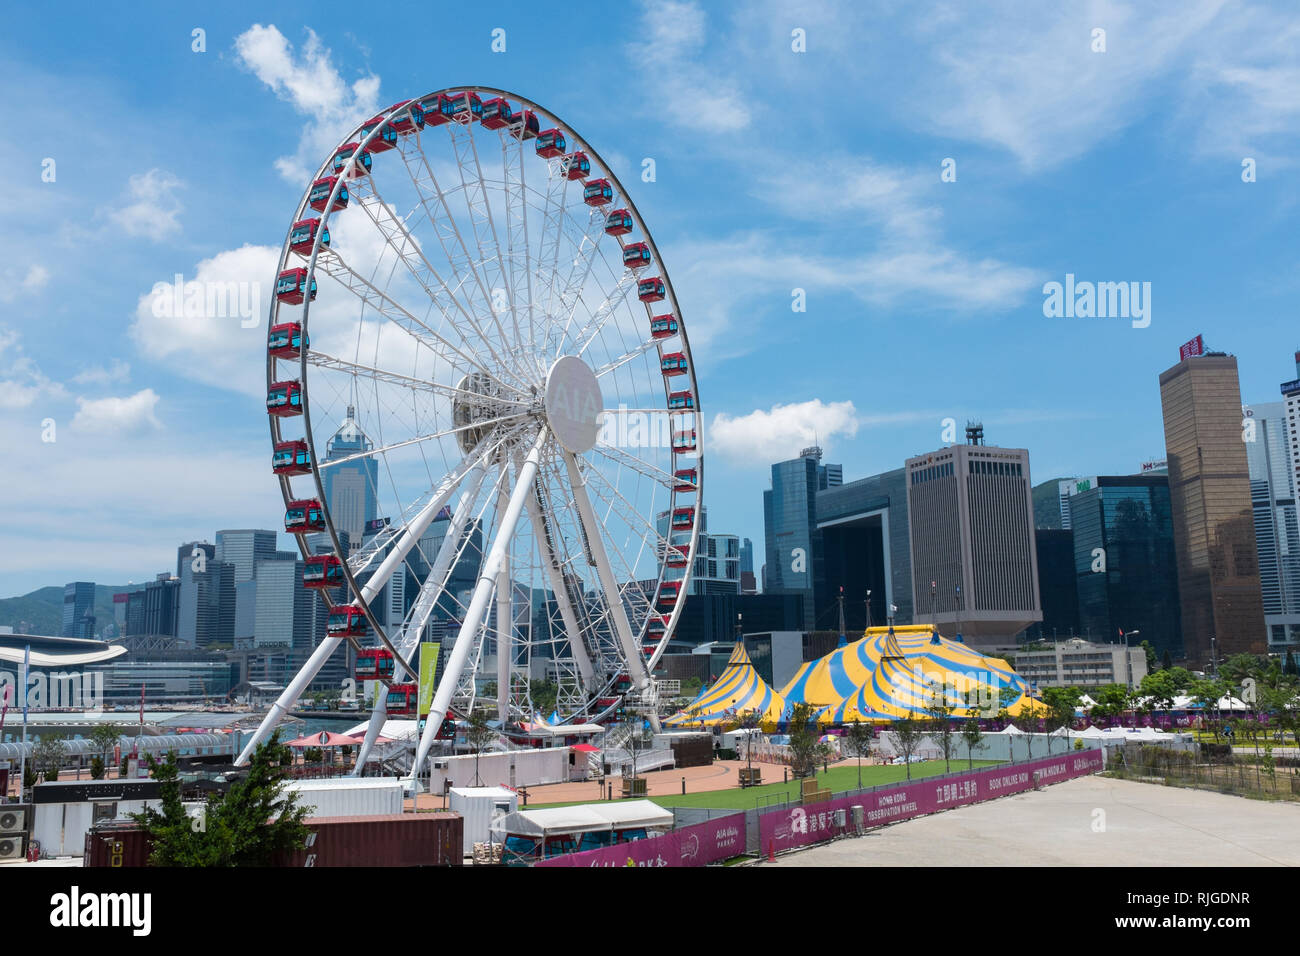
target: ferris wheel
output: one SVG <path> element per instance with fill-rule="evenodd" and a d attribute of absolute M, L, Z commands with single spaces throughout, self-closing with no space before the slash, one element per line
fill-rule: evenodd
<path fill-rule="evenodd" d="M 286 506 L 285 531 L 295 535 L 304 561 L 303 585 L 319 592 L 329 610 L 326 633 L 238 758 L 243 764 L 345 640 L 355 648 L 356 677 L 383 681 L 358 767 L 390 715 L 428 713 L 411 773 L 415 777 L 448 716 L 492 704 L 504 724 L 535 720 L 534 680 L 555 687 L 552 721 L 601 720 L 630 698 L 654 705 L 653 671 L 678 620 L 700 540 L 703 464 L 695 367 L 680 310 L 659 252 L 633 201 L 595 151 L 557 118 L 517 95 L 494 89 L 458 87 L 399 102 L 357 128 L 324 162 L 299 203 L 280 256 L 267 343 L 267 403 L 274 462 Z M 441 645 L 435 692 L 427 709 L 417 706 L 418 654 L 433 641 Z"/>

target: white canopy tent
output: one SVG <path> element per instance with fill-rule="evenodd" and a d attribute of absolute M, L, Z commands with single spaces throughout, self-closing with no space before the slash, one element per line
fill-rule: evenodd
<path fill-rule="evenodd" d="M 496 833 L 541 838 L 550 836 L 640 828 L 667 828 L 673 825 L 673 814 L 648 800 L 635 800 L 614 804 L 595 804 L 532 810 L 519 810 L 504 815 L 493 823 L 492 830 Z"/>

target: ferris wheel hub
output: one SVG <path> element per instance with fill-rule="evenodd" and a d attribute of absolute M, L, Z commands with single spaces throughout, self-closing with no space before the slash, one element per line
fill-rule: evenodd
<path fill-rule="evenodd" d="M 597 376 L 582 359 L 570 354 L 556 360 L 547 375 L 544 409 L 548 424 L 556 438 L 565 449 L 575 454 L 585 452 L 594 446 L 600 431 L 603 400 Z"/>
<path fill-rule="evenodd" d="M 511 413 L 515 406 L 502 400 L 505 392 L 499 381 L 494 377 L 484 372 L 473 372 L 463 377 L 457 387 L 460 393 L 453 403 L 453 423 L 459 430 L 457 437 L 462 450 L 468 454 L 494 429 L 491 423 Z"/>

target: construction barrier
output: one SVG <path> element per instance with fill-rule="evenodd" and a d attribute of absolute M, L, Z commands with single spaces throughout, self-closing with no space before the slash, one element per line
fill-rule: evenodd
<path fill-rule="evenodd" d="M 671 831 L 662 835 L 608 847 L 550 858 L 534 864 L 541 867 L 599 867 L 632 866 L 655 867 L 686 867 L 703 866 L 741 855 L 745 852 L 745 815 L 743 811 Z"/>

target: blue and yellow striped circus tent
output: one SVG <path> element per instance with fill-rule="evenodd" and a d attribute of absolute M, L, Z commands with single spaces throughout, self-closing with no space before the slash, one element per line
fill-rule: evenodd
<path fill-rule="evenodd" d="M 955 718 L 982 713 L 989 716 L 1001 708 L 1001 690 L 1007 687 L 1008 711 L 1014 717 L 1027 707 L 1036 709 L 1042 706 L 1029 696 L 1030 686 L 1004 661 L 982 655 L 965 644 L 939 637 L 928 625 L 869 629 L 864 637 L 813 662 L 805 663 L 781 692 L 790 707 L 802 701 L 820 709 L 819 723 L 875 722 L 927 716 L 937 691 L 941 688 Z"/>
<path fill-rule="evenodd" d="M 736 722 L 742 714 L 756 713 L 761 724 L 774 724 L 781 721 L 787 710 L 784 697 L 770 688 L 755 669 L 742 643 L 738 642 L 718 680 L 703 690 L 697 698 L 678 713 L 664 720 L 664 725 L 677 727 L 710 726 L 721 723 Z"/>

